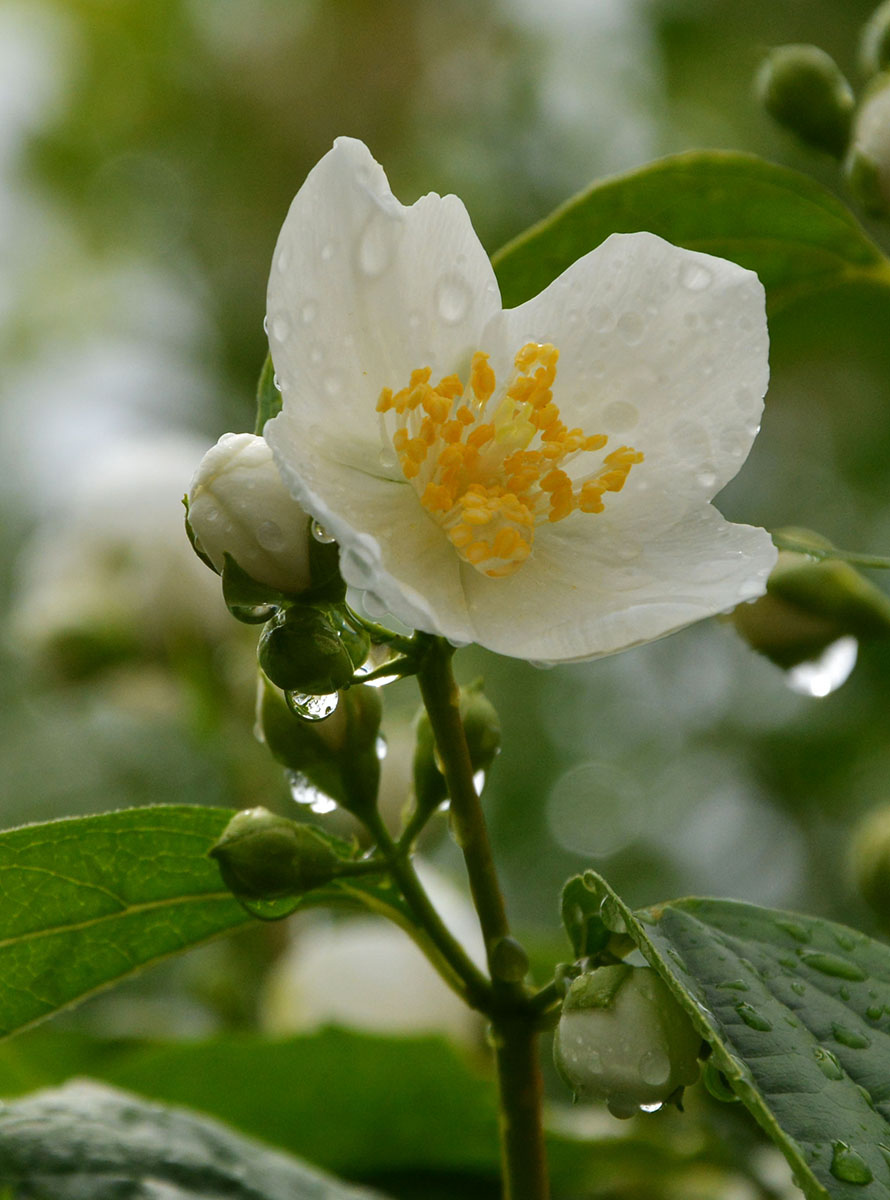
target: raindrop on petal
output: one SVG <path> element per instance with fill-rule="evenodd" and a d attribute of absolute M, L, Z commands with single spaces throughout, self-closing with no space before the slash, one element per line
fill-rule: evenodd
<path fill-rule="evenodd" d="M 313 521 L 311 527 L 312 537 L 318 542 L 322 544 L 331 544 L 336 541 L 335 537 L 328 533 L 326 529 L 317 521 Z"/>
<path fill-rule="evenodd" d="M 684 265 L 681 273 L 681 284 L 690 291 L 701 291 L 705 289 L 711 284 L 713 276 L 710 270 L 701 264 L 695 262 Z"/>

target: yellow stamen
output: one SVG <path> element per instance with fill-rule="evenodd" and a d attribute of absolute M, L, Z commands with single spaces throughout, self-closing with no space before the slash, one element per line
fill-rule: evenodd
<path fill-rule="evenodd" d="M 621 491 L 633 466 L 643 461 L 643 453 L 623 445 L 601 458 L 595 468 L 577 476 L 566 468 L 580 455 L 595 454 L 606 446 L 608 436 L 565 427 L 553 395 L 559 352 L 552 344 L 527 343 L 514 357 L 516 374 L 501 392 L 487 354 L 479 350 L 472 355 L 467 387 L 453 374 L 432 385 L 430 366 L 412 370 L 407 386 L 396 392 L 384 386 L 376 403 L 382 426 L 389 434 L 405 477 L 415 489 L 422 506 L 443 530 L 460 558 L 493 580 L 513 574 L 532 553 L 536 526 L 543 522 L 556 523 L 575 513 L 594 514 L 604 510 L 604 495 Z"/>

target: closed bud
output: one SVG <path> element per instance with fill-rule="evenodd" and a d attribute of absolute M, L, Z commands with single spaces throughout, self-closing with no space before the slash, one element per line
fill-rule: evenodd
<path fill-rule="evenodd" d="M 890 72 L 884 72 L 875 79 L 863 97 L 856 116 L 849 153 L 845 163 L 845 170 L 848 186 L 859 203 L 873 216 L 890 217 Z"/>
<path fill-rule="evenodd" d="M 868 813 L 859 823 L 854 831 L 851 846 L 851 861 L 854 878 L 864 898 L 879 916 L 885 927 L 890 927 L 890 806 L 883 806 Z"/>
<path fill-rule="evenodd" d="M 274 814 L 261 806 L 236 813 L 209 854 L 217 861 L 224 883 L 236 896 L 252 899 L 274 899 L 286 896 L 296 896 L 326 885 L 340 873 L 340 859 L 320 833 L 311 827 Z"/>
<path fill-rule="evenodd" d="M 347 645 L 341 638 L 339 630 L 326 608 L 309 605 L 295 605 L 277 611 L 264 627 L 259 640 L 258 655 L 260 665 L 270 680 L 282 689 L 309 695 L 327 695 L 337 691 L 351 681 L 355 668 Z"/>
<path fill-rule="evenodd" d="M 860 61 L 865 74 L 870 77 L 890 68 L 890 0 L 885 0 L 873 13 L 863 30 L 860 43 Z"/>
<path fill-rule="evenodd" d="M 256 583 L 289 595 L 300 595 L 312 587 L 310 518 L 288 492 L 280 477 L 265 439 L 251 434 L 227 433 L 204 455 L 192 479 L 188 495 L 188 522 L 198 551 L 219 572 L 223 572 L 226 554 Z"/>
<path fill-rule="evenodd" d="M 460 689 L 459 705 L 473 772 L 487 772 L 500 749 L 501 739 L 500 723 L 496 710 L 483 692 L 483 683 L 480 679 Z M 417 807 L 424 811 L 432 811 L 448 798 L 447 787 L 440 767 L 431 726 L 425 710 L 421 710 L 417 718 L 415 752 L 413 766 L 413 779 Z"/>
<path fill-rule="evenodd" d="M 815 45 L 794 44 L 773 48 L 764 61 L 757 76 L 757 90 L 760 101 L 774 119 L 810 145 L 840 158 L 846 150 L 855 100 L 851 87 L 831 56 Z"/>
<path fill-rule="evenodd" d="M 613 1115 L 622 1118 L 633 1116 L 642 1106 L 658 1106 L 698 1079 L 699 1069 L 697 1058 L 702 1040 L 660 976 L 649 967 L 637 967 L 622 963 L 579 975 L 568 989 L 553 1045 L 556 1067 L 577 1098 L 605 1101 Z"/>

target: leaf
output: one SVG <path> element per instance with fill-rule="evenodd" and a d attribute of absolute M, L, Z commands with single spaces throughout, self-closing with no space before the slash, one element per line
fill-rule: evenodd
<path fill-rule="evenodd" d="M 786 1155 L 807 1197 L 883 1200 L 890 1194 L 890 948 L 840 924 L 727 900 L 685 899 L 633 914 L 601 879 L 601 894 L 614 902 L 642 953 L 669 984 L 712 1049 L 712 1062 L 726 1076 L 735 1092 Z"/>
<path fill-rule="evenodd" d="M 134 1095 L 88 1081 L 75 1081 L 60 1089 L 40 1092 L 0 1109 L 0 1184 L 12 1185 L 16 1199 L 51 1197 L 55 1200 L 197 1200 L 340 1200 L 371 1200 L 380 1194 L 348 1186 L 307 1167 L 288 1156 L 246 1138 L 205 1117 L 143 1101 Z"/>
<path fill-rule="evenodd" d="M 266 422 L 274 417 L 282 410 L 282 399 L 281 394 L 275 384 L 275 375 L 271 355 L 267 354 L 258 382 L 256 399 L 257 411 L 254 433 L 261 436 Z"/>
<path fill-rule="evenodd" d="M 643 168 L 593 185 L 504 247 L 493 258 L 505 306 L 515 306 L 537 294 L 578 258 L 598 245 L 612 233 L 647 230 L 683 247 L 727 258 L 757 272 L 766 289 L 771 312 L 809 294 L 850 282 L 871 283 L 890 289 L 890 263 L 841 201 L 811 178 L 752 156 L 733 152 L 691 152 L 659 160 Z"/>

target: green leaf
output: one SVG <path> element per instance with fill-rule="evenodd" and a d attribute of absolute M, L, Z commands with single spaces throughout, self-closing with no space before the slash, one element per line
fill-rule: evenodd
<path fill-rule="evenodd" d="M 516 306 L 538 293 L 579 257 L 597 246 L 612 233 L 647 230 L 683 247 L 727 258 L 757 272 L 766 289 L 771 312 L 805 295 L 850 282 L 871 283 L 890 289 L 890 263 L 845 206 L 833 194 L 807 176 L 749 155 L 729 152 L 692 152 L 659 160 L 643 168 L 591 186 L 502 249 L 493 258 L 505 306 Z"/>
<path fill-rule="evenodd" d="M 257 436 L 262 434 L 265 423 L 274 417 L 282 410 L 282 399 L 281 394 L 275 384 L 275 375 L 271 355 L 267 355 L 259 377 L 256 396 L 257 412 L 254 432 Z"/>
<path fill-rule="evenodd" d="M 41 1092 L 0 1109 L 0 1183 L 23 1189 L 12 1194 L 23 1197 L 51 1197 L 56 1200 L 154 1200 L 162 1195 L 170 1200 L 310 1200 L 369 1200 L 381 1194 L 348 1186 L 305 1166 L 286 1155 L 248 1139 L 207 1118 L 178 1109 L 161 1107 L 124 1092 L 88 1081 L 75 1081 L 60 1089 Z"/>
<path fill-rule="evenodd" d="M 883 1200 L 890 1194 L 890 948 L 842 925 L 728 900 L 684 899 L 633 914 L 600 879 L 601 894 L 615 904 L 640 950 L 671 987 L 712 1049 L 711 1061 L 726 1076 L 732 1088 L 787 1157 L 807 1197 Z"/>

